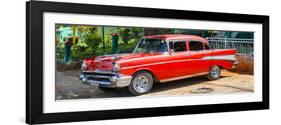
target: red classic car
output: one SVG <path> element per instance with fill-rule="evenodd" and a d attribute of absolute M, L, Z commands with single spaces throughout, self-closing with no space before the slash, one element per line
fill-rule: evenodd
<path fill-rule="evenodd" d="M 207 40 L 201 37 L 193 35 L 154 35 L 152 36 L 146 36 L 140 40 L 133 52 L 129 54 L 121 54 L 107 55 L 88 58 L 83 60 L 81 65 L 82 71 L 80 78 L 84 84 L 93 85 L 97 85 L 100 89 L 105 90 L 121 87 L 127 87 L 133 95 L 139 95 L 149 93 L 154 83 L 161 83 L 201 75 L 207 75 L 208 79 L 215 80 L 220 78 L 220 69 L 233 69 L 238 63 L 236 56 L 236 49 L 211 49 Z"/>

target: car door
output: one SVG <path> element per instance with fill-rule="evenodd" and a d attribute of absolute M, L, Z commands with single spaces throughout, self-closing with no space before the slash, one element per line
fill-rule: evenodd
<path fill-rule="evenodd" d="M 204 42 L 203 42 L 199 40 L 188 40 L 188 50 L 189 48 L 188 55 L 189 53 L 188 58 L 190 61 L 191 66 L 190 70 L 193 72 L 190 74 L 196 74 L 205 73 L 209 71 L 209 67 L 210 63 L 209 60 L 205 60 L 204 57 L 205 57 L 209 54 L 209 50 L 204 50 Z"/>
<path fill-rule="evenodd" d="M 207 42 L 203 42 L 204 48 L 204 54 L 205 52 L 204 58 L 206 62 L 206 64 L 208 68 L 209 71 L 209 69 L 212 65 L 213 63 L 212 59 L 209 58 L 212 58 L 213 54 L 213 52 L 210 46 L 208 46 L 210 45 L 205 43 Z"/>
<path fill-rule="evenodd" d="M 160 81 L 168 81 L 173 80 L 180 77 L 185 76 L 189 66 L 185 64 L 188 60 L 187 55 L 187 47 L 186 40 L 170 40 L 169 43 L 169 52 L 165 57 L 165 62 L 162 62 L 162 64 L 160 68 L 159 66 L 159 71 L 161 70 L 162 73 L 161 78 L 162 80 Z"/>

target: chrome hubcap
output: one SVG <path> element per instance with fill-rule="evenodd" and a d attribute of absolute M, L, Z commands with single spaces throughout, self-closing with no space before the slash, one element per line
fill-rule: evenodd
<path fill-rule="evenodd" d="M 145 76 L 138 76 L 134 79 L 133 86 L 134 88 L 137 92 L 142 93 L 147 92 L 150 86 L 149 81 L 149 79 Z"/>
<path fill-rule="evenodd" d="M 217 66 L 213 66 L 211 69 L 210 73 L 212 77 L 217 78 L 219 77 L 219 67 Z"/>

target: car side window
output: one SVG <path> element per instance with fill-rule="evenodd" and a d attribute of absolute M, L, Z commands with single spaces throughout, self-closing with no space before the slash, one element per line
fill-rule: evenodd
<path fill-rule="evenodd" d="M 199 51 L 204 50 L 203 45 L 203 43 L 199 41 L 190 41 L 189 43 L 189 47 L 190 51 Z"/>
<path fill-rule="evenodd" d="M 171 48 L 174 52 L 178 52 L 187 51 L 186 45 L 186 41 L 172 41 L 171 43 L 170 41 L 169 47 L 170 45 L 170 50 Z"/>

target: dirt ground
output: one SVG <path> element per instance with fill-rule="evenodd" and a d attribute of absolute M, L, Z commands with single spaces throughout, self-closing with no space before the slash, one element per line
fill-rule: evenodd
<path fill-rule="evenodd" d="M 235 73 L 223 70 L 221 74 L 221 79 L 213 81 L 209 81 L 205 76 L 201 76 L 174 81 L 165 83 L 154 84 L 151 92 L 141 96 L 147 96 L 180 95 L 203 94 L 225 93 L 246 92 L 253 92 L 253 75 Z M 94 86 L 90 86 L 82 84 L 82 83 L 78 78 L 79 70 L 67 70 L 69 71 L 59 72 L 59 70 L 56 74 L 56 100 L 67 99 L 74 99 L 95 98 L 99 98 L 122 97 L 126 97 L 133 96 L 128 92 L 127 88 L 123 88 L 117 89 L 113 91 L 103 91 Z"/>

